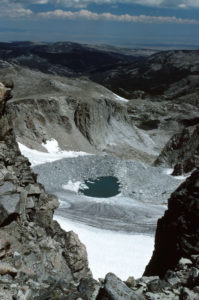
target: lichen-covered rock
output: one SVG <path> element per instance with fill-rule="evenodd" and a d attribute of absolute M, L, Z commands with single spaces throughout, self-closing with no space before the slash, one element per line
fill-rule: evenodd
<path fill-rule="evenodd" d="M 99 292 L 100 286 L 99 282 L 93 279 L 85 278 L 86 279 L 82 279 L 78 287 L 78 291 L 81 293 L 81 297 L 83 297 L 83 299 L 95 300 L 97 297 Z"/>
<path fill-rule="evenodd" d="M 0 275 L 4 275 L 8 274 L 12 276 L 16 276 L 17 274 L 17 270 L 13 267 L 6 263 L 1 263 L 0 261 Z"/>
<path fill-rule="evenodd" d="M 141 295 L 131 289 L 115 275 L 112 273 L 108 273 L 106 276 L 105 280 L 104 289 L 101 290 L 99 297 L 99 299 L 106 300 L 104 299 L 113 300 L 144 300 L 145 298 Z"/>
<path fill-rule="evenodd" d="M 77 277 L 78 279 L 79 275 L 80 270 L 84 270 L 84 267 L 87 260 L 87 254 L 86 247 L 81 243 L 77 234 L 72 231 L 66 233 L 66 244 L 67 250 L 64 254 L 65 257 L 73 273 L 74 277 L 76 277 L 76 273 L 77 273 Z"/>

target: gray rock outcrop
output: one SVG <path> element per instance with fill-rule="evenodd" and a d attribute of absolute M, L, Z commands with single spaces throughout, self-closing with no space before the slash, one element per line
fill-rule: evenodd
<path fill-rule="evenodd" d="M 198 238 L 199 230 L 199 179 L 199 169 L 197 169 L 185 182 L 181 184 L 177 190 L 173 193 L 168 201 L 168 209 L 163 217 L 158 220 L 155 242 L 155 248 L 151 260 L 146 268 L 144 275 L 149 276 L 158 275 L 162 278 L 168 269 L 173 269 L 176 265 L 181 257 L 189 258 L 190 259 L 192 255 L 199 255 L 199 236 Z"/>
<path fill-rule="evenodd" d="M 130 288 L 116 276 L 114 274 L 110 273 L 109 272 L 106 276 L 105 280 L 104 289 L 104 296 L 102 297 L 106 297 L 111 300 L 121 300 L 119 299 L 128 300 L 142 300 L 145 298 L 135 292 Z"/>
<path fill-rule="evenodd" d="M 135 280 L 128 280 L 125 282 L 123 282 L 113 274 L 109 273 L 105 279 L 104 286 L 100 290 L 98 295 L 97 300 L 140 300 L 144 299 L 151 300 L 183 300 L 187 299 L 192 300 L 198 300 L 199 288 L 198 289 L 199 279 L 199 255 L 191 256 L 191 259 L 182 258 L 176 266 L 174 270 L 168 270 L 165 275 L 164 278 L 160 279 L 159 276 L 152 276 L 148 277 L 144 276 L 139 279 Z"/>
<path fill-rule="evenodd" d="M 174 169 L 173 175 L 179 175 L 190 172 L 194 169 L 199 166 L 199 125 L 195 125 L 184 129 L 182 132 L 173 136 L 166 145 L 157 159 L 155 160 L 154 165 L 158 166 L 159 165 L 163 165 L 175 168 Z"/>
<path fill-rule="evenodd" d="M 16 218 L 16 216 L 19 216 L 20 208 L 20 199 L 19 192 L 18 194 L 15 187 L 12 183 L 8 182 L 6 182 L 0 186 L 0 226 L 2 226 L 8 222 L 9 222 L 9 218 L 10 219 Z"/>
<path fill-rule="evenodd" d="M 64 232 L 53 218 L 53 212 L 58 206 L 58 201 L 56 197 L 45 192 L 44 187 L 36 182 L 36 175 L 31 172 L 29 160 L 22 156 L 18 148 L 12 128 L 5 114 L 5 103 L 10 97 L 10 89 L 0 83 L 0 122 L 1 126 L 0 135 L 0 299 L 43 299 L 55 299 L 56 295 L 68 297 L 69 299 L 69 294 L 80 295 L 76 287 L 78 282 L 83 278 L 91 278 L 91 273 L 88 267 L 87 254 L 85 247 L 79 240 L 78 236 L 73 232 Z"/>

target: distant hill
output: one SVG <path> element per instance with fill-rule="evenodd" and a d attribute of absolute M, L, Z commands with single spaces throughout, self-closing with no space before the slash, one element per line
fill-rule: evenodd
<path fill-rule="evenodd" d="M 19 42 L 15 42 L 13 43 L 0 43 L 0 59 L 8 62 L 35 69 L 40 71 L 58 75 L 71 76 L 87 76 L 91 73 L 94 73 L 111 70 L 118 67 L 118 66 L 131 64 L 140 60 L 145 56 L 154 52 L 143 50 L 131 50 L 107 46 L 106 45 L 100 46 L 91 46 L 68 42 L 60 42 L 51 44 L 47 43 Z"/>
<path fill-rule="evenodd" d="M 107 45 L 90 45 L 67 42 L 47 43 L 19 42 L 11 43 L 0 43 L 0 67 L 4 67 L 6 63 L 23 66 L 46 73 L 63 76 L 72 77 L 86 77 L 108 88 L 118 94 L 129 99 L 138 98 L 173 99 L 189 94 L 199 88 L 199 50 L 174 50 L 158 52 L 150 49 L 132 49 L 116 47 Z"/>

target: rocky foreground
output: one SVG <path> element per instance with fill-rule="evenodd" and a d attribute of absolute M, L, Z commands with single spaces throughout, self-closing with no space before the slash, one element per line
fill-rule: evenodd
<path fill-rule="evenodd" d="M 5 300 L 51 300 L 56 299 L 111 300 L 154 299 L 198 299 L 199 289 L 199 224 L 198 220 L 199 214 L 199 170 L 195 171 L 171 196 L 169 200 L 169 205 L 164 217 L 158 221 L 154 254 L 145 272 L 145 276 L 137 280 L 131 277 L 124 283 L 113 274 L 109 273 L 106 277 L 98 282 L 94 280 L 88 267 L 86 248 L 81 243 L 74 232 L 64 232 L 60 227 L 57 222 L 53 221 L 53 212 L 58 206 L 58 202 L 55 196 L 47 194 L 41 184 L 37 183 L 35 174 L 31 173 L 29 161 L 22 156 L 18 148 L 12 128 L 5 112 L 5 102 L 10 99 L 11 81 L 0 85 L 0 299 Z"/>
<path fill-rule="evenodd" d="M 37 183 L 35 174 L 31 173 L 29 161 L 20 154 L 12 129 L 4 113 L 5 109 L 5 102 L 9 99 L 10 89 L 1 84 L 0 87 L 0 113 L 1 117 L 0 121 L 1 125 L 0 136 L 0 210 L 0 255 L 1 259 L 0 266 L 1 299 L 48 299 L 50 294 L 54 296 L 68 293 L 73 294 L 77 289 L 74 283 L 79 281 L 83 278 L 87 277 L 91 278 L 91 273 L 88 267 L 87 254 L 84 245 L 79 241 L 78 236 L 72 232 L 65 233 L 60 227 L 57 222 L 53 221 L 53 212 L 58 206 L 58 201 L 55 196 L 46 194 L 44 187 Z"/>

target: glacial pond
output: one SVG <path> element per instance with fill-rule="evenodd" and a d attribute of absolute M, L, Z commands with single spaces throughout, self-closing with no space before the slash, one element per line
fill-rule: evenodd
<path fill-rule="evenodd" d="M 80 185 L 79 192 L 81 194 L 83 194 L 90 197 L 105 198 L 112 197 L 119 194 L 120 192 L 120 186 L 119 182 L 117 178 L 112 176 L 105 176 L 103 177 L 99 177 L 95 179 L 89 179 L 84 181 L 84 184 Z"/>

